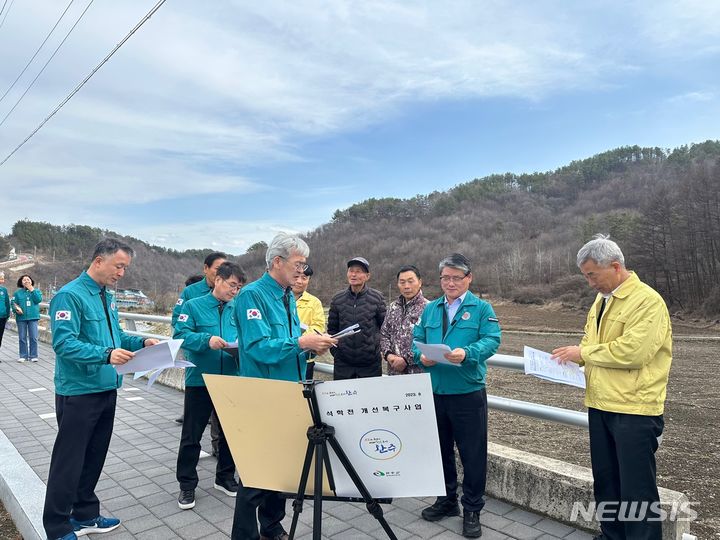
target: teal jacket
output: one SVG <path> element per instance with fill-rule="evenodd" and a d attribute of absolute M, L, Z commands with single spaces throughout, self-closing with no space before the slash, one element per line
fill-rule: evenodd
<path fill-rule="evenodd" d="M 448 327 L 447 333 L 443 336 L 444 296 L 428 304 L 425 308 L 414 330 L 413 336 L 415 340 L 423 343 L 436 344 L 444 343 L 452 349 L 463 348 L 467 354 L 465 360 L 457 367 L 439 364 L 424 369 L 430 373 L 434 394 L 465 394 L 485 388 L 485 377 L 487 369 L 486 360 L 496 352 L 500 344 L 501 332 L 499 324 L 491 305 L 468 291 L 453 320 Z M 416 346 L 412 346 L 416 363 L 420 364 L 420 353 Z"/>
<path fill-rule="evenodd" d="M 0 286 L 0 318 L 8 318 L 10 314 L 10 297 L 8 292 L 5 287 Z"/>
<path fill-rule="evenodd" d="M 235 313 L 237 324 L 241 376 L 292 381 L 304 379 L 306 364 L 306 355 L 299 347 L 298 340 L 302 333 L 300 326 L 293 293 L 289 293 L 288 304 L 290 320 L 283 299 L 285 290 L 266 272 L 260 279 L 244 287 L 235 299 Z"/>
<path fill-rule="evenodd" d="M 40 304 L 42 300 L 42 294 L 39 288 L 36 288 L 31 292 L 24 288 L 17 290 L 14 294 L 12 299 L 13 309 L 15 313 L 16 320 L 40 320 Z M 14 306 L 19 306 L 23 312 L 22 314 L 18 314 Z"/>
<path fill-rule="evenodd" d="M 173 338 L 184 340 L 182 347 L 185 351 L 189 361 L 196 365 L 185 369 L 185 386 L 205 386 L 202 374 L 239 375 L 238 363 L 235 358 L 225 351 L 219 350 L 212 350 L 209 346 L 209 341 L 212 336 L 219 336 L 228 342 L 233 342 L 238 338 L 234 316 L 234 305 L 233 301 L 224 304 L 222 317 L 219 310 L 221 302 L 210 293 L 198 298 L 191 299 L 183 303 L 181 312 L 176 323 Z"/>
<path fill-rule="evenodd" d="M 52 333 L 52 343 L 56 356 L 54 383 L 56 394 L 67 396 L 96 393 L 119 388 L 122 384 L 122 378 L 108 361 L 107 348 L 119 348 L 134 351 L 141 349 L 144 343 L 143 338 L 127 335 L 120 327 L 117 307 L 112 294 L 105 292 L 111 322 L 108 324 L 100 295 L 102 288 L 84 271 L 79 277 L 62 287 L 51 301 L 49 311 Z"/>
<path fill-rule="evenodd" d="M 207 281 L 204 277 L 203 279 L 186 287 L 181 293 L 173 309 L 171 317 L 171 325 L 172 329 L 175 329 L 178 318 L 186 301 L 206 295 L 213 290 L 207 285 Z"/>

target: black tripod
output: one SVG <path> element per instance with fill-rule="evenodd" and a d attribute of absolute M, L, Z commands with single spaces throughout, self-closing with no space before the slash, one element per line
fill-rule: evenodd
<path fill-rule="evenodd" d="M 323 470 L 326 470 L 331 490 L 335 492 L 335 487 L 331 469 L 327 444 L 329 443 L 347 473 L 362 496 L 369 513 L 379 521 L 390 540 L 398 540 L 383 515 L 383 511 L 377 499 L 373 499 L 345 453 L 336 438 L 334 428 L 322 422 L 315 391 L 315 386 L 323 381 L 309 380 L 303 382 L 303 395 L 307 401 L 313 422 L 307 431 L 308 443 L 298 490 L 293 502 L 293 517 L 289 536 L 290 540 L 294 539 L 298 520 L 303 508 L 303 502 L 313 456 L 315 456 L 313 508 L 313 540 L 321 540 L 323 488 Z M 327 499 L 352 501 L 357 499 L 345 497 L 333 497 Z"/>

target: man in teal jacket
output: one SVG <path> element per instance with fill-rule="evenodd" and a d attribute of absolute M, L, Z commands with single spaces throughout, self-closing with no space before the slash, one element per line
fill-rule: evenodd
<path fill-rule="evenodd" d="M 205 278 L 184 288 L 173 309 L 171 317 L 171 326 L 174 329 L 182 309 L 183 304 L 187 301 L 191 299 L 206 295 L 211 292 L 215 282 L 216 273 L 219 266 L 227 261 L 227 254 L 220 252 L 213 252 L 205 257 L 203 271 Z"/>
<path fill-rule="evenodd" d="M 197 466 L 201 448 L 200 441 L 214 408 L 203 378 L 204 374 L 239 375 L 238 363 L 232 355 L 223 349 L 237 338 L 233 300 L 246 280 L 244 270 L 236 263 L 224 262 L 217 269 L 212 292 L 184 303 L 175 327 L 174 338 L 184 340 L 182 347 L 185 351 L 189 361 L 196 365 L 185 369 L 184 419 L 177 461 L 177 477 L 180 487 L 178 504 L 181 509 L 192 509 L 195 505 L 195 489 L 198 483 Z M 218 434 L 218 459 L 214 487 L 228 495 L 235 497 L 237 490 L 237 483 L 234 478 L 235 466 L 221 427 Z"/>
<path fill-rule="evenodd" d="M 5 277 L 4 272 L 0 272 L 0 347 L 2 344 L 2 340 L 7 320 L 10 314 L 10 298 L 7 289 L 3 285 L 5 281 Z"/>
<path fill-rule="evenodd" d="M 246 377 L 298 381 L 304 378 L 306 362 L 306 351 L 313 351 L 321 355 L 338 341 L 325 334 L 308 333 L 302 336 L 294 298 L 290 288 L 297 277 L 307 269 L 306 258 L 310 253 L 306 243 L 298 237 L 280 233 L 273 239 L 266 252 L 267 271 L 259 280 L 244 287 L 235 301 L 235 312 L 238 328 L 238 345 L 240 357 L 241 375 Z M 285 500 L 275 492 L 241 486 L 238 491 L 231 540 L 275 540 L 288 538 L 280 522 L 285 516 Z M 256 514 L 260 522 L 260 537 L 258 531 Z"/>
<path fill-rule="evenodd" d="M 188 285 L 183 290 L 174 307 L 171 316 L 171 330 L 174 330 L 183 305 L 188 300 L 209 294 L 214 286 L 217 269 L 226 261 L 227 255 L 222 252 L 212 252 L 205 257 L 203 270 L 204 278 Z M 211 415 L 211 434 L 213 451 L 213 455 L 217 455 L 217 442 L 219 438 L 219 421 L 214 411 Z M 175 420 L 178 424 L 182 424 L 185 417 L 181 416 Z"/>
<path fill-rule="evenodd" d="M 422 517 L 429 521 L 437 521 L 447 516 L 460 515 L 457 497 L 457 475 L 454 446 L 457 445 L 464 471 L 462 505 L 464 510 L 462 535 L 473 539 L 482 535 L 479 514 L 484 505 L 487 461 L 487 397 L 485 388 L 486 360 L 495 353 L 500 343 L 501 331 L 492 307 L 469 291 L 472 275 L 469 261 L 462 254 L 453 254 L 440 261 L 440 281 L 444 296 L 427 305 L 414 331 L 414 341 L 431 344 L 447 344 L 451 349 L 444 357 L 453 365 L 431 362 L 414 347 L 415 359 L 421 361 L 431 375 L 446 490 L 446 495 L 437 498 L 436 502 L 422 511 Z"/>
<path fill-rule="evenodd" d="M 122 385 L 122 376 L 118 375 L 114 366 L 124 364 L 134 356 L 134 351 L 156 344 L 159 340 L 129 336 L 121 329 L 114 297 L 106 291 L 106 286 L 113 286 L 123 276 L 133 257 L 133 250 L 127 245 L 114 239 L 105 239 L 96 246 L 90 267 L 77 278 L 63 287 L 51 301 L 49 310 L 54 350 L 56 355 L 55 372 L 56 413 L 58 430 L 51 458 L 43 517 L 44 528 L 49 539 L 73 540 L 86 534 L 107 532 L 119 527 L 119 519 L 100 516 L 99 501 L 94 492 L 105 461 L 112 434 L 118 388 Z"/>

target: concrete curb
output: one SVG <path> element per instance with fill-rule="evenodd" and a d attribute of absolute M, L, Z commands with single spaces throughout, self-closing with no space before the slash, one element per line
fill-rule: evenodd
<path fill-rule="evenodd" d="M 565 462 L 492 443 L 488 443 L 488 470 L 486 491 L 488 495 L 566 523 L 572 526 L 599 533 L 599 526 L 596 520 L 588 521 L 579 515 L 577 521 L 570 521 L 573 504 L 577 500 L 585 505 L 594 500 L 592 473 L 590 469 Z M 663 520 L 663 540 L 682 540 L 685 533 L 689 533 L 690 523 L 685 512 L 681 511 L 677 515 L 682 521 Z M 659 488 L 662 507 L 667 510 L 672 507 L 677 508 L 688 502 L 687 496 L 680 492 Z"/>
<path fill-rule="evenodd" d="M 18 452 L 2 431 L 0 431 L 0 498 L 24 540 L 43 540 L 45 535 L 42 523 L 42 515 L 46 486 Z"/>

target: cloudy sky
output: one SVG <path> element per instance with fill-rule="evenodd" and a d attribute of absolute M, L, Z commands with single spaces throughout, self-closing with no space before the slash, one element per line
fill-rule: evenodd
<path fill-rule="evenodd" d="M 493 173 L 548 170 L 617 146 L 636 144 L 666 148 L 720 137 L 720 3 L 691 0 L 622 2 L 512 1 L 274 1 L 257 2 L 169 0 L 25 146 L 0 167 L 0 233 L 7 234 L 18 218 L 102 227 L 175 249 L 212 247 L 239 254 L 257 240 L 269 240 L 277 230 L 306 231 L 330 220 L 334 211 L 370 197 L 406 197 L 438 190 Z M 156 0 L 94 1 L 78 22 L 91 0 L 0 0 L 0 96 L 0 162 L 59 104 L 154 5 Z M 7 91 L 70 3 L 70 7 L 32 64 L 11 90 Z M 25 96 L 20 98 L 73 25 L 67 40 Z"/>

